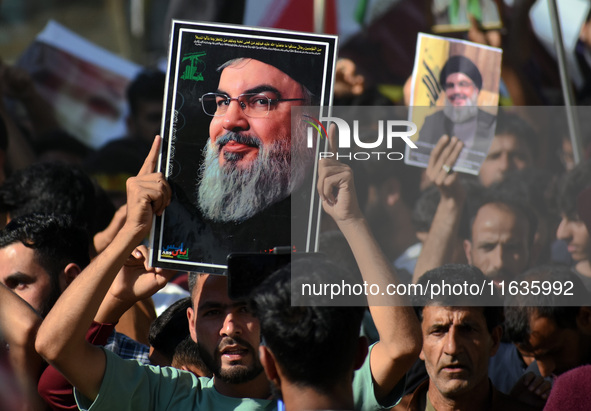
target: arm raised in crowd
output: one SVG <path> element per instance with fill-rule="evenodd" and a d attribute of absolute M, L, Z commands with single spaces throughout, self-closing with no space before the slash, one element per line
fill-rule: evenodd
<path fill-rule="evenodd" d="M 127 217 L 124 226 L 117 234 L 110 245 L 98 256 L 91 263 L 65 291 L 60 297 L 40 327 L 35 345 L 38 352 L 60 371 L 83 395 L 90 399 L 94 399 L 98 393 L 106 367 L 106 360 L 102 349 L 85 341 L 85 335 L 104 298 L 121 268 L 127 261 L 132 251 L 136 259 L 143 257 L 135 248 L 149 232 L 153 216 L 161 214 L 170 201 L 170 187 L 161 173 L 152 173 L 157 161 L 160 139 L 157 137 L 148 156 L 137 177 L 130 178 L 127 183 Z M 140 277 L 123 278 L 122 282 L 130 287 L 127 293 L 119 293 L 123 305 L 128 304 L 126 299 L 139 297 L 150 292 L 154 292 L 165 285 L 168 279 L 161 274 L 161 270 L 148 268 Z"/>
<path fill-rule="evenodd" d="M 169 279 L 173 277 L 177 272 L 173 270 L 158 269 L 158 273 L 159 277 L 154 278 L 155 282 L 151 284 L 146 282 L 146 276 L 154 273 L 154 269 L 148 265 L 149 249 L 145 246 L 140 244 L 129 257 L 112 283 L 95 316 L 94 321 L 98 323 L 116 324 L 124 313 L 128 310 L 138 301 L 151 297 L 156 291 L 164 286 Z M 166 282 L 161 283 L 161 278 L 165 278 Z"/>
<path fill-rule="evenodd" d="M 152 295 L 155 287 L 160 287 L 159 283 L 150 282 L 147 288 L 143 279 L 145 275 L 149 276 L 153 271 L 147 264 L 148 249 L 143 245 L 137 247 L 119 272 L 102 302 L 91 326 L 86 335 L 86 340 L 94 345 L 103 346 L 107 344 L 108 340 L 120 318 L 138 299 L 142 299 Z M 40 380 L 38 390 L 43 399 L 55 410 L 64 410 L 77 408 L 73 393 L 72 385 L 50 364 L 45 370 Z M 170 270 L 162 270 L 161 275 L 165 275 L 167 279 L 173 276 L 177 272 Z"/>
<path fill-rule="evenodd" d="M 335 221 L 347 240 L 356 260 L 364 280 L 369 284 L 376 284 L 384 291 L 389 284 L 398 284 L 399 280 L 390 263 L 382 252 L 358 206 L 351 168 L 333 159 L 321 159 L 319 168 L 318 190 L 322 199 L 324 209 Z M 370 311 L 379 334 L 380 340 L 371 350 L 370 365 L 374 383 L 375 395 L 379 402 L 387 397 L 418 357 L 422 345 L 420 325 L 412 307 L 404 296 L 396 296 L 368 295 L 368 302 Z"/>
<path fill-rule="evenodd" d="M 118 231 L 122 228 L 125 222 L 126 217 L 127 209 L 126 205 L 122 205 L 115 213 L 112 219 L 109 224 L 104 230 L 97 233 L 93 238 L 93 242 L 95 250 L 97 255 L 101 253 L 112 241 L 116 235 Z"/>
<path fill-rule="evenodd" d="M 424 243 L 416 264 L 413 276 L 414 284 L 427 271 L 447 263 L 451 263 L 457 241 L 458 233 L 466 196 L 457 172 L 453 172 L 452 169 L 463 147 L 463 142 L 455 137 L 450 138 L 444 135 L 440 139 L 432 151 L 426 171 L 427 178 L 440 190 L 440 200 L 429 231 L 427 239 Z"/>

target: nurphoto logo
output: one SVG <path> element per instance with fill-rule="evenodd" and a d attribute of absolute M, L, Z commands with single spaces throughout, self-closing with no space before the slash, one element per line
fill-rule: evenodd
<path fill-rule="evenodd" d="M 378 120 L 377 132 L 377 136 L 374 141 L 367 141 L 367 138 L 362 141 L 359 134 L 359 120 L 353 120 L 352 128 L 347 121 L 338 117 L 329 116 L 318 119 L 308 115 L 304 115 L 305 119 L 301 121 L 305 121 L 309 126 L 307 129 L 307 148 L 314 148 L 314 131 L 317 132 L 321 140 L 327 138 L 328 134 L 327 129 L 322 123 L 330 124 L 334 123 L 338 132 L 337 149 L 350 149 L 353 143 L 359 150 L 346 153 L 337 153 L 322 151 L 318 154 L 320 159 L 333 157 L 336 159 L 346 158 L 350 160 L 368 160 L 374 156 L 378 159 L 385 158 L 389 160 L 402 160 L 404 157 L 403 153 L 395 151 L 387 151 L 392 149 L 393 145 L 393 139 L 400 138 L 404 141 L 406 145 L 412 149 L 418 148 L 410 138 L 417 132 L 417 127 L 413 122 L 404 120 Z M 380 148 L 385 151 L 368 151 L 371 150 L 378 150 Z"/>

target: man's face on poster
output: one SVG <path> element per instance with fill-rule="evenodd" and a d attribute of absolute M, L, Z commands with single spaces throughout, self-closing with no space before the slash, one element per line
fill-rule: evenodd
<path fill-rule="evenodd" d="M 302 177 L 296 172 L 292 175 L 292 165 L 291 141 L 291 106 L 306 104 L 308 99 L 302 86 L 287 74 L 273 66 L 254 59 L 239 59 L 223 69 L 216 94 L 220 95 L 217 104 L 223 114 L 216 114 L 212 119 L 209 130 L 209 139 L 204 151 L 205 158 L 200 170 L 198 193 L 198 204 L 204 215 L 214 221 L 228 222 L 248 219 L 272 204 L 289 196 L 292 190 L 301 183 Z M 303 135 L 293 141 L 296 152 L 306 149 Z"/>
<path fill-rule="evenodd" d="M 469 76 L 461 72 L 455 72 L 447 76 L 444 86 L 446 95 L 444 110 L 445 115 L 454 123 L 462 123 L 475 118 L 478 112 L 477 102 L 478 98 L 479 90 Z"/>
<path fill-rule="evenodd" d="M 471 79 L 466 74 L 459 72 L 448 75 L 444 84 L 445 88 L 446 97 L 450 104 L 455 107 L 470 106 L 475 106 L 477 102 L 479 90 Z"/>

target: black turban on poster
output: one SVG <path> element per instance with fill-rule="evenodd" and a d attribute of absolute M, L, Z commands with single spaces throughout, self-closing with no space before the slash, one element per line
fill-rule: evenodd
<path fill-rule="evenodd" d="M 296 81 L 304 86 L 315 96 L 319 98 L 322 90 L 324 69 L 322 65 L 324 60 L 322 55 L 318 55 L 301 53 L 261 50 L 249 50 L 243 53 L 237 53 L 234 58 L 251 58 L 273 66 L 286 74 Z"/>
<path fill-rule="evenodd" d="M 446 79 L 451 74 L 460 72 L 468 76 L 479 90 L 482 88 L 482 77 L 478 68 L 471 60 L 464 56 L 460 55 L 455 55 L 450 57 L 444 65 L 441 71 L 439 80 L 442 87 L 445 88 Z"/>

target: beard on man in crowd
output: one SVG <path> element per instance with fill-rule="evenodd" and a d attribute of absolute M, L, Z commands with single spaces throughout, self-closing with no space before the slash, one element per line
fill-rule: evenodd
<path fill-rule="evenodd" d="M 227 337 L 223 339 L 215 349 L 215 353 L 210 353 L 198 344 L 199 352 L 204 363 L 208 369 L 218 378 L 227 383 L 236 384 L 244 383 L 252 380 L 261 374 L 264 370 L 262 365 L 258 357 L 258 347 L 256 348 L 240 337 Z M 227 348 L 236 346 L 239 348 L 232 348 L 242 351 L 248 351 L 252 359 L 251 364 L 232 364 L 229 369 L 223 369 L 221 357 Z"/>

